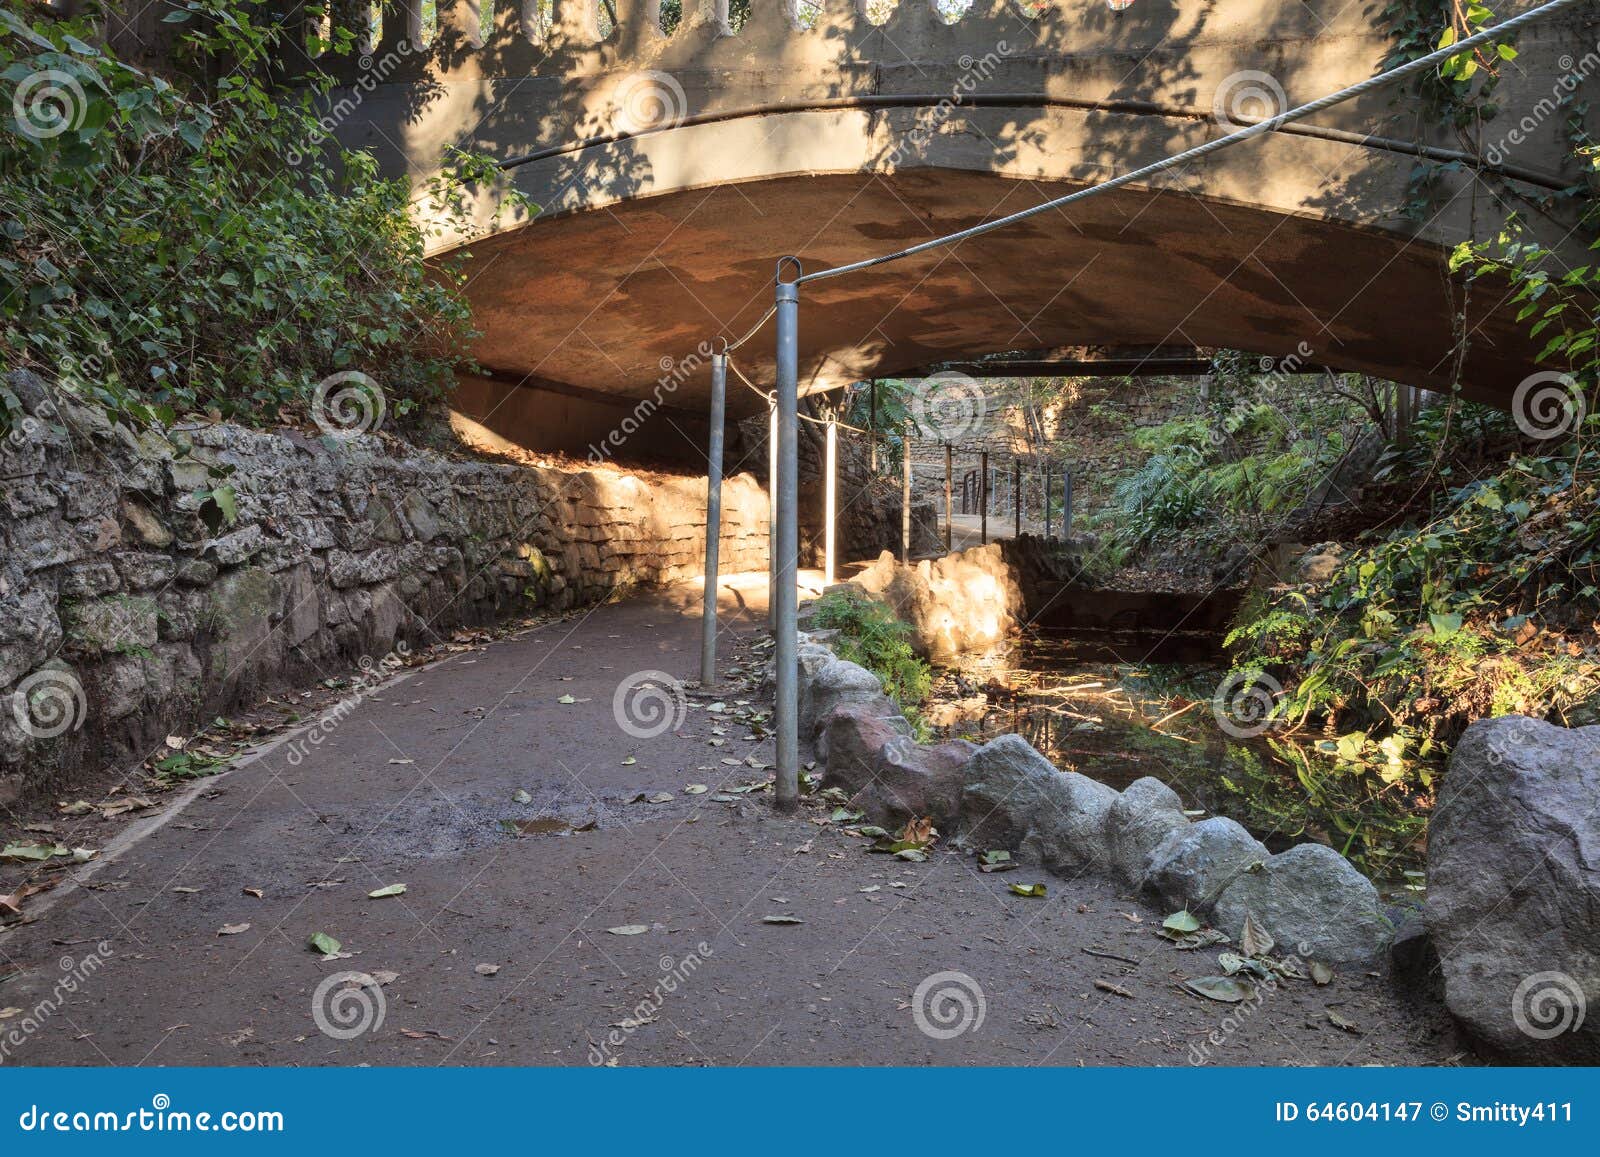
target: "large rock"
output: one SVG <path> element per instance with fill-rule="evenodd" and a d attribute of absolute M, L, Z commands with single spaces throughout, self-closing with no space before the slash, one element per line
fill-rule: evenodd
<path fill-rule="evenodd" d="M 1236 939 L 1241 934 L 1247 914 L 1285 951 L 1310 959 L 1333 963 L 1369 962 L 1383 952 L 1392 937 L 1393 927 L 1382 913 L 1380 900 L 1374 885 L 1337 852 L 1322 844 L 1304 843 L 1268 859 L 1258 868 L 1241 873 L 1221 892 L 1214 905 L 1213 924 Z"/>
<path fill-rule="evenodd" d="M 1448 1006 L 1473 1034 L 1504 1054 L 1527 1061 L 1600 1063 L 1600 725 L 1570 730 L 1520 716 L 1473 723 L 1456 747 L 1431 820 L 1428 844 L 1426 921 L 1439 954 Z"/>
<path fill-rule="evenodd" d="M 884 692 L 879 678 L 859 664 L 836 658 L 819 664 L 807 680 L 803 675 L 800 681 L 804 692 L 800 697 L 799 732 L 803 739 L 818 743 L 817 754 L 820 759 L 827 759 L 825 731 L 828 718 L 837 709 L 846 705 L 866 708 L 885 718 L 900 715 L 900 709 Z"/>
<path fill-rule="evenodd" d="M 1056 870 L 1069 871 L 1105 866 L 1108 856 L 1104 822 L 1117 793 L 1110 787 L 1075 772 L 1058 770 L 1022 737 L 1008 733 L 977 749 L 966 766 L 961 808 L 964 841 L 975 848 L 1020 850 Z"/>
<path fill-rule="evenodd" d="M 1270 858 L 1268 849 L 1231 818 L 1215 816 L 1178 829 L 1152 851 L 1147 861 L 1146 886 L 1155 891 L 1170 908 L 1184 908 L 1197 913 L 1208 912 L 1220 895 L 1237 876 Z"/>
<path fill-rule="evenodd" d="M 896 825 L 910 818 L 931 817 L 944 830 L 953 823 L 959 811 L 966 764 L 977 748 L 968 741 L 956 740 L 936 745 L 920 745 L 903 732 L 909 728 L 903 717 L 883 717 L 867 705 L 841 705 L 829 715 L 825 737 L 828 754 L 824 775 L 824 785 L 839 787 L 850 795 L 854 805 L 885 826 Z"/>
<path fill-rule="evenodd" d="M 1021 589 L 997 542 L 905 566 L 886 550 L 877 561 L 853 577 L 850 584 L 892 608 L 900 619 L 912 628 L 911 643 L 917 653 L 938 663 L 991 651 L 1012 633 L 1025 610 Z"/>
<path fill-rule="evenodd" d="M 1147 874 L 1149 857 L 1169 837 L 1188 826 L 1180 798 L 1170 787 L 1154 777 L 1145 777 L 1136 781 L 1115 798 L 1107 812 L 1106 837 L 1111 868 L 1119 879 L 1136 887 L 1143 886 Z"/>

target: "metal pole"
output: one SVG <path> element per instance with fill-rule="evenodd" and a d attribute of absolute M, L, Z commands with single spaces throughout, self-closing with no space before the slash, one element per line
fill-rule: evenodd
<path fill-rule="evenodd" d="M 837 421 L 831 417 L 826 425 L 824 539 L 824 587 L 834 585 L 836 570 L 836 489 L 837 467 Z"/>
<path fill-rule="evenodd" d="M 707 509 L 704 556 L 704 597 L 702 617 L 701 682 L 703 687 L 712 687 L 716 681 L 717 604 L 721 522 L 721 495 L 724 446 L 726 354 L 714 354 L 712 358 L 712 384 L 708 449 Z"/>
<path fill-rule="evenodd" d="M 797 628 L 797 408 L 798 284 L 782 281 L 784 265 L 792 262 L 798 274 L 798 262 L 791 257 L 779 262 L 776 290 L 776 423 L 779 448 L 777 455 L 777 589 L 775 602 L 776 760 L 775 807 L 783 813 L 797 809 L 799 801 Z"/>
<path fill-rule="evenodd" d="M 1020 538 L 1022 533 L 1022 479 L 1020 458 L 1014 456 L 1013 463 L 1013 477 L 1012 481 L 1014 506 L 1014 538 Z"/>
<path fill-rule="evenodd" d="M 1050 508 L 1053 490 L 1052 465 L 1047 460 L 1044 470 L 1044 490 L 1043 519 L 1044 535 L 1047 540 L 1051 537 L 1050 532 L 1052 521 Z"/>
<path fill-rule="evenodd" d="M 869 465 L 872 475 L 876 476 L 878 469 L 878 422 L 877 383 L 874 378 L 869 384 L 870 413 L 869 428 L 869 450 L 870 458 Z"/>
<path fill-rule="evenodd" d="M 987 545 L 987 528 L 990 487 L 988 459 L 988 451 L 980 452 L 980 472 L 978 484 L 978 503 L 981 521 L 981 545 Z"/>
<path fill-rule="evenodd" d="M 947 555 L 952 551 L 952 488 L 953 454 L 952 446 L 947 442 L 945 446 L 945 487 L 944 491 L 945 509 L 944 545 Z"/>
<path fill-rule="evenodd" d="M 1064 543 L 1069 539 L 1072 516 L 1072 482 L 1070 469 L 1064 466 L 1063 471 L 1063 502 L 1062 525 L 1062 539 Z"/>
<path fill-rule="evenodd" d="M 908 564 L 911 544 L 911 493 L 912 471 L 910 434 L 911 428 L 909 420 L 904 427 L 902 442 L 902 479 L 901 560 L 902 564 Z"/>
<path fill-rule="evenodd" d="M 778 544 L 778 413 L 775 405 L 769 412 L 769 628 L 775 630 L 777 625 Z"/>

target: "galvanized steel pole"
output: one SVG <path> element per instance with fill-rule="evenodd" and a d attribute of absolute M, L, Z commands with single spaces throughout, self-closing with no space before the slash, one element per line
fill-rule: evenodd
<path fill-rule="evenodd" d="M 778 411 L 775 403 L 769 414 L 769 628 L 775 629 L 777 624 L 778 550 Z"/>
<path fill-rule="evenodd" d="M 978 503 L 981 521 L 981 545 L 987 545 L 987 528 L 990 491 L 989 478 L 988 451 L 980 452 L 980 471 L 978 485 Z"/>
<path fill-rule="evenodd" d="M 1020 458 L 1014 456 L 1013 463 L 1013 477 L 1012 481 L 1013 491 L 1014 517 L 1014 537 L 1020 538 L 1022 533 L 1023 510 L 1022 487 L 1022 476 Z"/>
<path fill-rule="evenodd" d="M 835 583 L 836 567 L 836 531 L 837 427 L 836 418 L 830 417 L 826 425 L 824 496 L 824 587 L 831 586 Z"/>
<path fill-rule="evenodd" d="M 798 284 L 782 280 L 785 265 L 792 263 L 798 273 L 798 261 L 787 257 L 778 263 L 776 294 L 776 352 L 777 500 L 775 632 L 776 700 L 776 765 L 775 803 L 778 811 L 792 811 L 799 805 L 797 617 L 797 564 L 798 560 L 797 479 Z"/>
<path fill-rule="evenodd" d="M 904 426 L 902 438 L 902 464 L 901 563 L 908 565 L 911 545 L 911 497 L 912 469 L 910 433 L 911 425 L 909 419 Z"/>
<path fill-rule="evenodd" d="M 707 507 L 704 555 L 704 597 L 702 617 L 701 681 L 702 687 L 712 687 L 716 680 L 717 602 L 721 522 L 721 497 L 724 442 L 726 377 L 727 358 L 725 354 L 713 354 L 712 359 L 712 384 L 708 446 Z"/>
<path fill-rule="evenodd" d="M 952 487 L 953 453 L 951 444 L 947 442 L 945 446 L 945 488 L 944 492 L 945 508 L 944 545 L 947 554 L 951 553 L 952 543 Z"/>

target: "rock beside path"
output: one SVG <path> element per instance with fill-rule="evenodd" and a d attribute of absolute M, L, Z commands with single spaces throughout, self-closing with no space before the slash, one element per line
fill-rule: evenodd
<path fill-rule="evenodd" d="M 1570 730 L 1524 717 L 1505 717 L 1473 723 L 1456 747 L 1430 824 L 1426 921 L 1439 955 L 1449 1010 L 1477 1037 L 1510 1058 L 1536 1063 L 1600 1063 L 1600 725 Z"/>

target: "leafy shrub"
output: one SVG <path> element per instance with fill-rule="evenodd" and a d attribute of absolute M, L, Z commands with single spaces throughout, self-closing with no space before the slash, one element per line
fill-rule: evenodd
<path fill-rule="evenodd" d="M 6 119 L 0 148 L 0 364 L 27 367 L 118 417 L 148 424 L 195 411 L 233 420 L 270 421 L 305 407 L 319 381 L 339 371 L 362 370 L 380 383 L 391 412 L 401 414 L 442 394 L 473 335 L 457 268 L 424 265 L 424 233 L 407 211 L 414 192 L 403 179 L 382 179 L 367 155 L 323 151 L 313 101 L 330 83 L 314 75 L 298 92 L 277 86 L 268 63 L 285 35 L 264 10 L 240 0 L 195 0 L 166 18 L 186 25 L 182 46 L 208 84 L 141 73 L 94 46 L 91 19 L 28 21 L 14 9 L 0 11 L 0 106 L 26 112 Z M 463 184 L 491 178 L 492 165 L 464 156 L 454 172 L 421 193 L 461 222 L 457 199 Z M 201 67 L 220 58 L 236 63 L 229 69 Z M 346 32 L 331 50 L 349 50 Z"/>
<path fill-rule="evenodd" d="M 1569 725 L 1594 721 L 1600 706 L 1600 657 L 1594 615 L 1600 584 L 1600 452 L 1574 443 L 1564 456 L 1517 457 L 1497 475 L 1452 490 L 1442 514 L 1420 528 L 1408 525 L 1346 556 L 1325 585 L 1288 587 L 1247 608 L 1226 643 L 1238 650 L 1237 668 L 1281 677 L 1284 690 L 1276 714 L 1293 728 L 1319 724 L 1340 735 L 1325 741 L 1331 752 L 1351 760 L 1372 760 L 1387 778 L 1406 775 L 1405 758 L 1444 751 L 1472 719 L 1509 713 L 1539 715 Z"/>
<path fill-rule="evenodd" d="M 856 591 L 842 590 L 828 593 L 814 603 L 813 622 L 818 629 L 837 629 L 840 633 L 835 649 L 841 658 L 857 663 L 877 675 L 886 690 L 909 713 L 925 700 L 932 687 L 932 675 L 930 666 L 915 654 L 910 642 L 911 628 L 899 620 L 888 606 Z"/>

